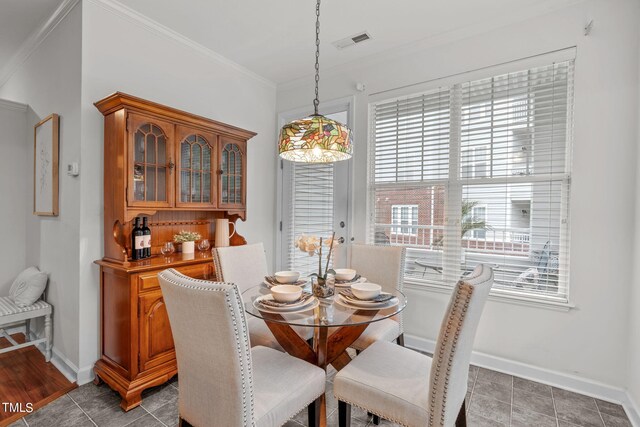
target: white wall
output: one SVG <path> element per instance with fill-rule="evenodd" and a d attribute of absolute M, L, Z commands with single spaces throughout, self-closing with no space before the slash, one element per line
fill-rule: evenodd
<path fill-rule="evenodd" d="M 14 279 L 26 266 L 26 218 L 31 215 L 32 201 L 32 187 L 27 183 L 32 182 L 25 174 L 24 170 L 30 170 L 27 156 L 29 142 L 27 130 L 27 105 L 6 101 L 0 99 L 0 159 L 0 218 L 2 241 L 0 245 L 0 296 L 6 296 Z"/>
<path fill-rule="evenodd" d="M 33 158 L 32 130 L 34 125 L 51 113 L 60 114 L 60 142 L 59 217 L 39 217 L 31 215 L 31 202 L 18 213 L 26 220 L 21 233 L 26 243 L 26 264 L 32 264 L 49 273 L 48 298 L 54 307 L 53 326 L 53 339 L 54 349 L 66 357 L 73 364 L 78 364 L 79 260 L 80 181 L 65 174 L 66 164 L 80 157 L 80 110 L 81 20 L 81 8 L 78 4 L 49 35 L 29 58 L 0 89 L 0 97 L 29 105 L 26 128 L 28 134 L 23 142 L 28 149 L 23 154 L 28 160 Z M 22 164 L 20 174 L 13 179 L 12 183 L 22 180 L 26 183 L 25 189 L 28 199 L 32 198 L 33 172 L 32 159 Z M 14 262 L 25 264 L 25 258 L 21 257 Z"/>
<path fill-rule="evenodd" d="M 636 172 L 636 197 L 635 216 L 636 220 L 635 235 L 635 245 L 633 255 L 634 273 L 629 283 L 631 287 L 631 295 L 629 299 L 629 310 L 630 314 L 629 329 L 629 336 L 628 340 L 629 344 L 628 361 L 629 392 L 631 400 L 633 401 L 640 417 L 640 173 Z M 640 90 L 638 93 L 637 139 L 638 143 L 638 153 L 637 164 L 640 165 Z M 640 63 L 638 67 L 640 79 Z"/>
<path fill-rule="evenodd" d="M 360 242 L 366 237 L 366 164 L 367 112 L 370 94 L 456 74 L 572 46 L 577 46 L 575 89 L 574 158 L 571 210 L 571 301 L 577 307 L 567 312 L 494 301 L 488 301 L 475 343 L 475 349 L 483 353 L 619 387 L 626 387 L 626 352 L 629 335 L 628 320 L 634 221 L 636 137 L 638 82 L 638 23 L 640 19 L 640 3 L 635 0 L 617 0 L 609 2 L 587 2 L 485 33 L 461 39 L 449 34 L 437 41 L 427 41 L 349 66 L 322 71 L 321 94 L 323 101 L 355 94 L 356 105 L 354 171 L 354 238 Z M 429 290 L 407 290 L 410 302 L 405 314 L 407 333 L 434 340 L 449 296 Z M 307 105 L 312 94 L 312 78 L 278 86 L 277 110 L 281 112 Z M 583 28 L 590 19 L 594 20 L 593 32 L 587 38 L 583 34 Z M 357 81 L 367 85 L 364 94 L 355 90 Z"/>
<path fill-rule="evenodd" d="M 80 363 L 81 369 L 92 365 L 98 356 L 99 270 L 91 261 L 102 257 L 102 223 L 103 117 L 92 104 L 117 90 L 257 132 L 248 144 L 247 222 L 238 222 L 238 232 L 246 237 L 248 242 L 264 242 L 266 248 L 274 248 L 276 150 L 275 152 L 275 87 L 240 70 L 236 66 L 202 53 L 141 24 L 138 20 L 118 13 L 96 1 L 90 1 L 83 4 L 82 88 L 82 141 L 81 168 L 80 285 Z M 274 249 L 267 250 L 270 264 Z"/>
<path fill-rule="evenodd" d="M 248 167 L 247 222 L 238 224 L 238 230 L 250 242 L 265 242 L 271 260 L 275 248 L 273 225 L 275 221 L 275 86 L 213 54 L 191 47 L 141 23 L 137 17 L 117 12 L 98 0 L 93 0 L 77 4 L 0 90 L 0 97 L 29 104 L 30 108 L 23 131 L 30 128 L 43 117 L 53 112 L 61 115 L 60 160 L 60 215 L 54 218 L 24 217 L 24 201 L 20 213 L 9 213 L 17 233 L 26 237 L 26 262 L 38 265 L 50 274 L 50 300 L 54 306 L 54 347 L 78 374 L 78 383 L 91 379 L 93 365 L 99 356 L 99 270 L 93 261 L 102 257 L 103 116 L 93 107 L 94 102 L 116 91 L 122 91 L 254 131 L 259 134 L 248 143 Z M 64 173 L 67 163 L 80 161 L 80 176 L 74 179 Z M 25 185 L 31 185 L 31 168 L 21 164 Z M 23 159 L 33 158 L 33 148 L 21 154 Z M 13 264 L 25 266 L 25 254 Z"/>

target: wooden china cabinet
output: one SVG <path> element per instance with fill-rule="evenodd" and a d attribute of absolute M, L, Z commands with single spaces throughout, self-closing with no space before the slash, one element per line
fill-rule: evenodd
<path fill-rule="evenodd" d="M 213 243 L 216 218 L 228 218 L 230 223 L 246 218 L 246 178 L 247 142 L 255 133 L 118 92 L 94 104 L 104 116 L 104 258 L 95 262 L 100 266 L 101 288 L 101 357 L 95 365 L 96 382 L 103 381 L 122 395 L 121 408 L 129 410 L 141 404 L 141 393 L 144 389 L 164 383 L 178 372 L 171 330 L 157 275 L 163 269 L 174 268 L 190 277 L 212 279 L 216 277 L 210 251 L 186 255 L 179 252 L 167 257 L 160 253 L 160 248 L 182 230 L 195 231 Z M 148 217 L 152 236 L 151 257 L 140 261 L 131 261 L 131 231 L 134 219 L 142 216 Z M 231 245 L 246 244 L 245 239 L 236 233 L 231 238 Z"/>

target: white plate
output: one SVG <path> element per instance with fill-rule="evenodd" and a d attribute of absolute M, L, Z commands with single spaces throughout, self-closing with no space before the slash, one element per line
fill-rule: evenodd
<path fill-rule="evenodd" d="M 300 279 L 294 283 L 286 284 L 289 285 L 293 285 L 303 287 L 307 284 L 308 281 L 304 279 Z M 265 280 L 263 280 L 263 284 L 264 284 L 269 288 L 270 288 L 277 285 L 273 284 L 272 284 Z M 278 285 L 283 285 L 279 283 L 278 283 Z"/>
<path fill-rule="evenodd" d="M 287 305 L 282 307 L 283 308 L 295 308 L 300 307 L 309 303 L 311 299 L 307 299 L 303 301 L 298 301 L 294 303 L 288 304 Z M 263 301 L 276 301 L 272 294 L 267 294 L 256 298 L 255 300 L 256 302 Z"/>
<path fill-rule="evenodd" d="M 378 310 L 390 308 L 395 306 L 399 304 L 399 301 L 397 297 L 388 301 L 380 303 L 368 303 L 364 305 L 359 305 L 346 300 L 340 295 L 333 300 L 338 304 L 350 309 L 361 309 Z"/>
<path fill-rule="evenodd" d="M 337 288 L 350 288 L 352 284 L 358 283 L 362 283 L 367 281 L 367 278 L 363 277 L 360 277 L 359 279 L 355 281 L 342 284 L 340 284 L 336 283 L 335 286 Z"/>
<path fill-rule="evenodd" d="M 310 310 L 318 306 L 319 302 L 317 298 L 313 297 L 304 303 L 298 303 L 283 307 L 274 307 L 266 306 L 259 304 L 260 301 L 266 299 L 273 300 L 273 295 L 266 295 L 257 298 L 254 300 L 253 305 L 257 310 L 270 313 L 292 313 L 305 311 Z"/>
<path fill-rule="evenodd" d="M 346 302 L 353 305 L 362 306 L 375 306 L 388 303 L 393 301 L 393 299 L 390 299 L 386 301 L 379 302 L 363 300 L 356 300 L 350 299 L 341 295 L 339 296 Z M 385 292 L 381 292 L 381 295 L 389 295 L 391 294 Z"/>

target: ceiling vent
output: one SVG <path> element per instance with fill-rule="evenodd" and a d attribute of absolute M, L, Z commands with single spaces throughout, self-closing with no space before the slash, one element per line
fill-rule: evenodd
<path fill-rule="evenodd" d="M 336 41 L 332 43 L 337 49 L 341 50 L 348 47 L 364 42 L 371 39 L 371 35 L 368 32 L 364 31 L 349 37 Z"/>

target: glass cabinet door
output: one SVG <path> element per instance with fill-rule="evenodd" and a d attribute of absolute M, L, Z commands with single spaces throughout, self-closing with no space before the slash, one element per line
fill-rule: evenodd
<path fill-rule="evenodd" d="M 130 169 L 127 199 L 130 206 L 164 207 L 172 206 L 172 187 L 171 183 L 174 165 L 172 153 L 173 128 L 171 124 L 142 116 L 130 114 L 128 126 L 130 138 Z"/>
<path fill-rule="evenodd" d="M 222 137 L 219 145 L 220 149 L 219 192 L 219 200 L 218 207 L 223 208 L 234 208 L 243 209 L 246 205 L 246 141 L 236 140 L 224 137 Z"/>
<path fill-rule="evenodd" d="M 176 206 L 207 207 L 215 207 L 216 203 L 215 169 L 216 161 L 216 135 L 184 127 L 178 125 L 176 136 L 179 143 L 178 147 L 177 195 Z"/>

